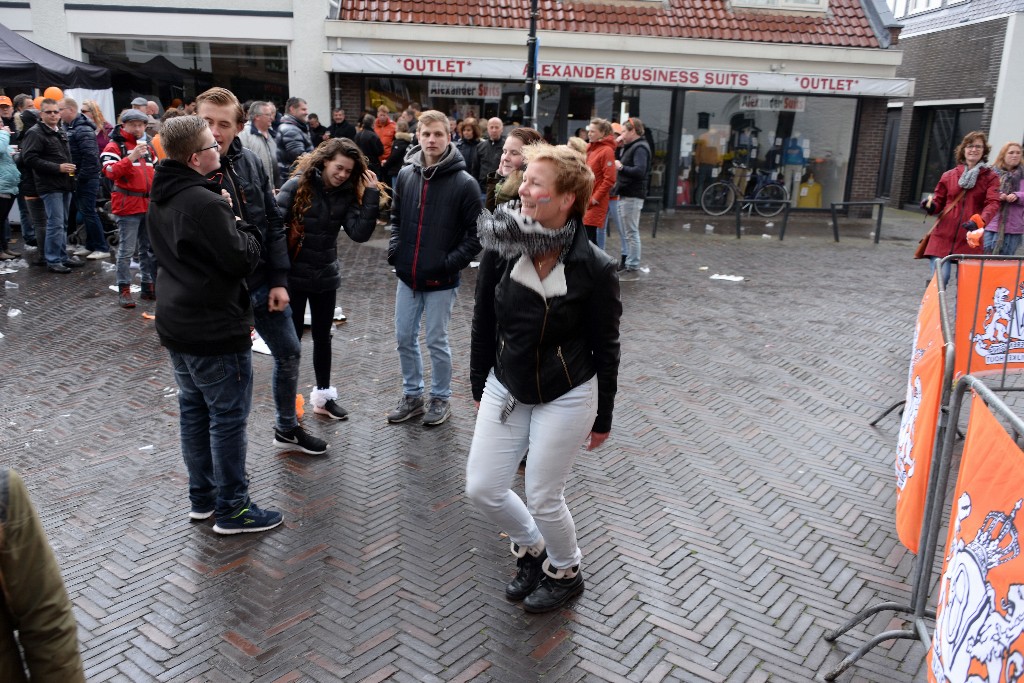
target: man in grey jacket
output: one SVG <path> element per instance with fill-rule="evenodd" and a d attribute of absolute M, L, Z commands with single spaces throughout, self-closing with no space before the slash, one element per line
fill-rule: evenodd
<path fill-rule="evenodd" d="M 239 137 L 244 147 L 254 153 L 261 162 L 275 189 L 279 189 L 283 183 L 277 163 L 278 149 L 274 133 L 271 126 L 277 110 L 271 102 L 256 101 L 251 104 L 249 110 L 249 124 L 240 132 Z"/>

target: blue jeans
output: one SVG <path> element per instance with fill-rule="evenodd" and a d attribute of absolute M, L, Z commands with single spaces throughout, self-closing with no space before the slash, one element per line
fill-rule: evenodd
<path fill-rule="evenodd" d="M 619 215 L 619 199 L 611 199 L 609 202 L 609 208 L 605 224 L 605 234 L 608 235 L 607 231 L 610 224 L 614 223 L 615 227 L 620 239 L 621 256 L 626 256 L 628 252 L 626 242 L 626 237 L 622 222 Z"/>
<path fill-rule="evenodd" d="M 1022 238 L 1022 234 L 1013 234 L 1005 233 L 1003 239 L 1002 247 L 997 255 L 1011 256 L 1015 255 L 1021 244 Z M 983 250 L 985 254 L 993 254 L 997 239 L 998 232 L 985 230 L 984 235 Z"/>
<path fill-rule="evenodd" d="M 625 197 L 619 197 L 619 218 L 625 233 L 626 259 L 625 265 L 627 269 L 634 270 L 639 268 L 641 260 L 641 247 L 639 231 L 640 216 L 643 204 L 643 198 Z"/>
<path fill-rule="evenodd" d="M 491 371 L 487 379 L 479 409 L 467 464 L 466 493 L 478 509 L 520 546 L 532 546 L 544 539 L 552 567 L 562 569 L 579 564 L 582 555 L 578 546 L 574 522 L 565 501 L 564 490 L 576 456 L 590 431 L 597 412 L 597 379 L 593 378 L 551 402 L 539 404 L 517 404 L 505 422 L 501 417 L 508 391 Z M 525 476 L 526 503 L 511 489 L 521 461 L 528 448 Z"/>
<path fill-rule="evenodd" d="M 129 285 L 132 279 L 129 265 L 138 243 L 141 279 L 142 283 L 151 283 L 155 281 L 156 269 L 156 260 L 151 248 L 145 223 L 146 213 L 116 216 L 119 233 L 119 240 L 116 264 L 116 281 L 118 286 Z"/>
<path fill-rule="evenodd" d="M 36 239 L 36 227 L 30 210 L 28 201 L 24 196 L 19 194 L 17 200 L 19 211 L 20 228 L 23 241 L 28 242 L 32 241 Z"/>
<path fill-rule="evenodd" d="M 80 179 L 75 193 L 77 208 L 82 217 L 86 235 L 85 247 L 92 251 L 98 251 L 105 252 L 110 250 L 104 235 L 103 227 L 96 210 L 96 203 L 97 195 L 100 185 L 100 178 L 97 176 L 90 179 Z"/>
<path fill-rule="evenodd" d="M 452 362 L 448 336 L 448 328 L 458 288 L 427 292 L 415 291 L 399 279 L 396 296 L 395 323 L 397 346 L 403 378 L 403 393 L 408 396 L 420 396 L 424 393 L 423 364 L 418 341 L 421 319 L 425 318 L 426 330 L 426 342 L 431 361 L 431 397 L 448 400 L 451 395 Z"/>
<path fill-rule="evenodd" d="M 48 265 L 59 265 L 68 259 L 66 248 L 66 228 L 67 216 L 70 206 L 71 192 L 51 192 L 40 196 L 46 212 L 46 234 L 44 248 L 44 256 Z"/>
<path fill-rule="evenodd" d="M 292 309 L 287 305 L 283 311 L 272 312 L 268 310 L 269 285 L 265 284 L 250 291 L 250 298 L 254 316 L 254 326 L 273 354 L 272 389 L 276 412 L 276 426 L 279 431 L 290 431 L 298 425 L 295 406 L 301 353 L 301 347 L 292 320 Z"/>
<path fill-rule="evenodd" d="M 179 389 L 180 429 L 182 455 L 189 474 L 189 495 L 193 510 L 215 509 L 217 520 L 225 520 L 248 503 L 248 486 L 246 477 L 247 421 L 251 406 L 252 386 L 251 351 L 213 356 L 198 356 L 168 350 Z"/>
<path fill-rule="evenodd" d="M 943 287 L 948 286 L 952 271 L 955 270 L 956 266 L 955 262 L 947 261 L 942 267 L 941 275 Z M 934 277 L 938 262 L 942 259 L 932 256 L 934 257 L 929 257 L 930 265 L 930 274 Z"/>

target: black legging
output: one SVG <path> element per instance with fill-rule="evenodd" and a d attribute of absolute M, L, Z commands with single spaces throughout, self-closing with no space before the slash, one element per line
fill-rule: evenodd
<path fill-rule="evenodd" d="M 297 336 L 301 339 L 304 331 L 304 316 L 307 300 L 311 310 L 311 330 L 313 341 L 313 365 L 317 389 L 327 389 L 330 385 L 330 378 L 332 355 L 330 334 L 337 297 L 336 290 L 312 293 L 292 290 L 289 294 L 293 320 Z"/>
<path fill-rule="evenodd" d="M 16 200 L 16 195 L 12 195 L 6 198 L 0 196 L 0 251 L 4 251 L 8 248 L 9 232 L 10 228 L 7 219 L 12 207 Z M 24 217 L 22 220 L 26 220 Z"/>

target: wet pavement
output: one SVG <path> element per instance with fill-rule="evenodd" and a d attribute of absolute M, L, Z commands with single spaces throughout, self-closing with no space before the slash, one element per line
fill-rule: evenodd
<path fill-rule="evenodd" d="M 453 418 L 439 428 L 384 422 L 402 390 L 392 325 L 395 280 L 385 261 L 385 233 L 360 246 L 340 237 L 344 280 L 338 296 L 348 318 L 335 332 L 333 379 L 351 419 L 338 424 L 307 413 L 303 425 L 332 444 L 325 458 L 282 452 L 272 446 L 271 358 L 256 354 L 248 463 L 253 500 L 284 512 L 285 525 L 268 533 L 219 538 L 209 522 L 190 523 L 172 372 L 142 303 L 131 311 L 117 307 L 112 274 L 96 261 L 66 276 L 28 267 L 0 277 L 18 288 L 0 288 L 0 462 L 22 472 L 45 524 L 73 601 L 88 681 L 812 681 L 867 638 L 896 624 L 886 612 L 831 646 L 821 636 L 867 604 L 907 598 L 912 557 L 895 538 L 892 464 L 899 418 L 866 423 L 902 395 L 913 323 L 928 268 L 910 257 L 925 226 L 918 214 L 886 210 L 880 245 L 872 242 L 873 221 L 843 219 L 837 245 L 826 213 L 794 217 L 782 243 L 777 222 L 748 217 L 738 241 L 731 217 L 713 219 L 689 211 L 661 215 L 656 240 L 648 213 L 643 222 L 643 276 L 623 285 L 622 362 L 613 433 L 602 449 L 579 456 L 567 493 L 583 549 L 587 590 L 565 610 L 533 616 L 503 599 L 503 586 L 515 569 L 506 541 L 463 496 L 464 470 L 474 417 L 468 379 L 468 342 L 475 271 L 467 271 L 451 325 L 454 366 Z M 840 681 L 923 681 L 923 646 L 903 640 L 875 650 Z M 299 387 L 307 394 L 313 377 L 307 333 Z"/>

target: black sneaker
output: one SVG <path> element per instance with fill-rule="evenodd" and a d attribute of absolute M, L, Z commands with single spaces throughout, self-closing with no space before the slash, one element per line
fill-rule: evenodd
<path fill-rule="evenodd" d="M 399 402 L 395 410 L 388 414 L 387 419 L 389 423 L 399 423 L 424 413 L 424 400 L 422 396 L 411 396 L 405 395 Z"/>
<path fill-rule="evenodd" d="M 333 400 L 327 400 L 323 407 L 314 407 L 313 413 L 324 415 L 336 420 L 344 420 L 348 418 L 348 411 L 342 407 Z"/>
<path fill-rule="evenodd" d="M 238 512 L 225 520 L 218 520 L 212 530 L 218 534 L 229 535 L 243 533 L 260 532 L 272 529 L 282 523 L 283 518 L 280 512 L 259 509 L 255 504 L 250 502 Z"/>
<path fill-rule="evenodd" d="M 512 553 L 517 559 L 517 573 L 513 580 L 505 587 L 505 594 L 508 599 L 514 601 L 521 601 L 535 590 L 544 575 L 542 569 L 543 563 L 547 558 L 546 549 L 541 549 L 538 554 L 535 548 L 521 547 L 513 541 L 511 545 Z"/>
<path fill-rule="evenodd" d="M 279 448 L 286 450 L 298 450 L 311 455 L 320 455 L 325 453 L 328 447 L 326 442 L 310 435 L 303 430 L 301 426 L 297 426 L 289 431 L 281 431 L 275 428 L 273 444 Z"/>
<path fill-rule="evenodd" d="M 68 268 L 76 268 L 85 266 L 86 262 L 77 257 L 73 256 L 63 261 L 63 265 Z"/>
<path fill-rule="evenodd" d="M 444 423 L 451 415 L 450 404 L 448 400 L 432 397 L 429 401 L 422 423 L 428 426 L 435 426 Z"/>
<path fill-rule="evenodd" d="M 553 569 L 550 565 L 550 560 L 545 560 L 543 564 L 543 575 L 537 588 L 524 599 L 523 604 L 524 611 L 531 613 L 541 613 L 555 610 L 562 606 L 571 599 L 584 591 L 584 581 L 578 565 L 568 569 Z"/>
<path fill-rule="evenodd" d="M 47 265 L 48 271 L 53 273 L 66 274 L 71 273 L 71 269 L 64 265 L 60 264 Z"/>

